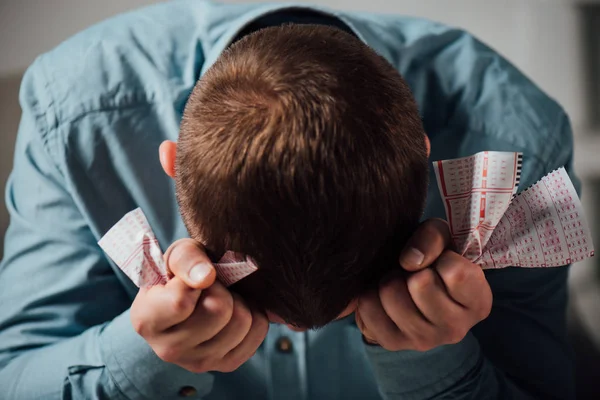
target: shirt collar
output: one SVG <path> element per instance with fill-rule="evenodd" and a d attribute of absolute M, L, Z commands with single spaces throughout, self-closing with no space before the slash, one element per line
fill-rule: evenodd
<path fill-rule="evenodd" d="M 296 4 L 291 4 L 281 5 L 269 4 L 260 6 L 242 15 L 230 23 L 229 26 L 209 50 L 205 61 L 200 72 L 201 77 L 212 66 L 223 52 L 246 26 L 261 17 L 274 12 L 300 10 L 317 12 L 328 16 L 337 18 L 347 25 L 358 38 L 381 55 L 389 60 L 389 55 L 369 31 L 363 23 L 342 12 L 319 6 L 311 6 Z"/>

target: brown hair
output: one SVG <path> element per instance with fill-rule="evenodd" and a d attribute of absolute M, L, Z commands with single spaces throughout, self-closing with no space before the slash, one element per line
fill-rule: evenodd
<path fill-rule="evenodd" d="M 321 326 L 333 320 L 350 302 L 397 264 L 397 257 L 407 238 L 417 225 L 423 210 L 428 177 L 425 135 L 414 99 L 399 73 L 384 59 L 355 37 L 336 28 L 314 25 L 285 25 L 261 30 L 244 37 L 227 49 L 199 81 L 187 103 L 181 126 L 176 158 L 176 190 L 182 216 L 191 237 L 203 241 L 214 256 L 228 249 L 253 256 L 260 269 L 234 286 L 256 304 L 278 315 L 288 323 L 308 328 Z"/>

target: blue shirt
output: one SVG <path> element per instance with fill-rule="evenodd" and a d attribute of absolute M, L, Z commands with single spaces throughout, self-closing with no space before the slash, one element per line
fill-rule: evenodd
<path fill-rule="evenodd" d="M 8 399 L 165 399 L 187 394 L 196 399 L 480 399 L 573 398 L 572 362 L 566 336 L 567 267 L 540 269 L 510 268 L 486 273 L 495 297 L 490 317 L 475 327 L 461 342 L 422 353 L 411 351 L 389 352 L 376 346 L 365 346 L 352 317 L 332 323 L 322 330 L 297 333 L 274 323 L 256 355 L 235 372 L 194 374 L 160 360 L 131 326 L 128 311 L 137 289 L 105 256 L 96 241 L 127 212 L 140 206 L 147 216 L 163 249 L 187 234 L 178 213 L 173 184 L 160 168 L 156 149 L 164 139 L 177 140 L 181 112 L 195 83 L 244 26 L 266 14 L 283 22 L 305 5 L 224 5 L 198 0 L 184 0 L 161 4 L 113 18 L 88 29 L 38 58 L 26 73 L 19 96 L 23 112 L 17 140 L 14 167 L 6 189 L 6 201 L 11 217 L 0 274 L 0 397 Z M 519 151 L 524 153 L 522 189 L 563 164 L 571 174 L 572 138 L 568 119 L 561 107 L 495 52 L 464 31 L 422 19 L 390 15 L 338 12 L 313 8 L 340 21 L 397 68 L 413 89 L 432 147 L 431 160 L 459 157 L 485 150 Z M 432 175 L 425 217 L 444 217 L 444 210 Z M 284 336 L 291 340 L 292 352 L 280 352 L 278 342 Z"/>

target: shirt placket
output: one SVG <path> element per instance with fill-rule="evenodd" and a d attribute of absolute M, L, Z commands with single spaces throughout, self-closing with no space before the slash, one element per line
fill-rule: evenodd
<path fill-rule="evenodd" d="M 306 344 L 306 333 L 292 331 L 283 325 L 277 324 L 271 324 L 269 334 L 264 343 L 270 371 L 269 375 L 270 385 L 270 399 L 275 400 L 281 399 L 292 400 L 307 400 L 307 395 L 308 389 L 307 385 Z"/>

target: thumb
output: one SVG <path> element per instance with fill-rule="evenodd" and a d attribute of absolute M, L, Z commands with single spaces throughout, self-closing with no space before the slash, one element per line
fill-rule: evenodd
<path fill-rule="evenodd" d="M 428 267 L 440 257 L 444 250 L 452 245 L 452 238 L 448 223 L 443 220 L 434 218 L 423 222 L 417 229 L 402 252 L 399 260 L 402 267 L 407 271 L 418 271 Z"/>
<path fill-rule="evenodd" d="M 165 254 L 166 265 L 169 271 L 190 287 L 196 289 L 206 289 L 214 284 L 216 277 L 216 271 L 210 259 L 207 255 L 203 246 L 192 239 L 180 239 L 172 244 Z"/>

